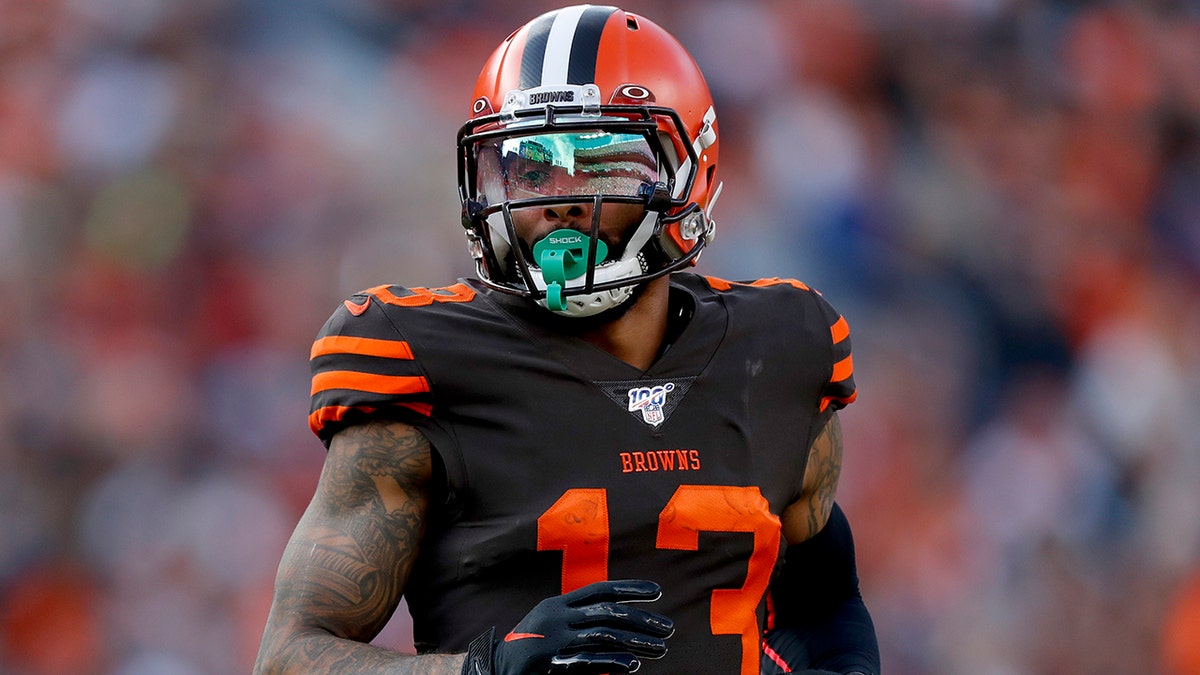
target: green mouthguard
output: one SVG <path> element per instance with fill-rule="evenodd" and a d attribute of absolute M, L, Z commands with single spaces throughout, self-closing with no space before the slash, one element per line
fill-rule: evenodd
<path fill-rule="evenodd" d="M 587 255 L 591 239 L 586 235 L 574 230 L 567 229 L 553 231 L 535 244 L 532 249 L 534 257 L 542 271 L 547 287 L 547 307 L 553 311 L 564 311 L 567 306 L 563 297 L 563 290 L 567 280 L 575 279 L 585 274 L 588 268 Z M 602 241 L 597 241 L 596 252 L 594 258 L 595 265 L 603 262 L 607 254 L 607 245 Z"/>

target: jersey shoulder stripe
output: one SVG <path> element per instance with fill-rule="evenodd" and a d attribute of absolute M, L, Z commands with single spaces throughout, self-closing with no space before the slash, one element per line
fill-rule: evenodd
<path fill-rule="evenodd" d="M 341 428 L 347 420 L 359 416 L 367 417 L 378 411 L 374 408 L 369 406 L 342 406 L 332 405 L 318 408 L 309 414 L 309 426 L 317 436 L 323 440 L 330 438 L 335 428 Z M 393 407 L 406 409 L 422 417 L 430 417 L 432 413 L 432 404 L 408 401 L 395 403 Z"/>
<path fill-rule="evenodd" d="M 431 305 L 435 303 L 463 303 L 470 302 L 476 297 L 476 290 L 461 282 L 446 287 L 438 288 L 413 287 L 409 288 L 393 285 L 380 285 L 361 292 L 386 304 L 401 307 L 422 307 Z"/>
<path fill-rule="evenodd" d="M 833 364 L 831 376 L 823 390 L 818 411 L 823 412 L 832 406 L 835 411 L 857 400 L 857 391 L 853 376 L 853 359 L 851 351 L 850 329 L 848 323 L 820 294 L 816 293 L 823 314 L 832 321 L 830 328 L 830 334 Z"/>
<path fill-rule="evenodd" d="M 336 354 L 358 354 L 388 358 L 413 359 L 413 354 L 407 341 L 339 335 L 319 337 L 314 343 L 310 353 L 310 358 L 314 359 L 320 356 Z"/>
<path fill-rule="evenodd" d="M 734 291 L 740 288 L 754 288 L 763 289 L 781 287 L 788 287 L 804 292 L 815 304 L 824 327 L 828 328 L 831 353 L 831 367 L 830 376 L 822 390 L 818 405 L 819 412 L 824 412 L 831 407 L 835 410 L 842 408 L 856 400 L 857 392 L 853 377 L 853 361 L 851 351 L 850 330 L 848 322 L 823 296 L 818 290 L 798 280 L 774 277 L 744 282 L 735 282 L 711 276 L 704 276 L 705 280 L 712 289 L 719 293 Z"/>
<path fill-rule="evenodd" d="M 718 291 L 727 291 L 739 286 L 762 288 L 783 285 L 787 285 L 797 289 L 806 291 L 811 290 L 809 286 L 795 279 L 787 279 L 775 277 L 771 278 L 766 278 L 745 282 L 735 282 L 712 276 L 705 276 L 704 278 L 712 289 Z"/>
<path fill-rule="evenodd" d="M 321 330 L 310 351 L 311 378 L 309 427 L 326 444 L 334 433 L 348 424 L 373 417 L 411 420 L 431 417 L 432 405 L 429 381 L 417 362 L 410 344 L 385 312 L 384 305 L 419 307 L 434 303 L 459 301 L 466 293 L 417 290 L 410 292 L 393 286 L 380 286 L 354 295 L 339 306 Z"/>
<path fill-rule="evenodd" d="M 347 370 L 327 370 L 313 374 L 311 396 L 332 390 L 357 390 L 368 394 L 391 395 L 417 394 L 430 391 L 427 380 L 424 376 L 409 376 L 381 375 L 376 373 Z"/>

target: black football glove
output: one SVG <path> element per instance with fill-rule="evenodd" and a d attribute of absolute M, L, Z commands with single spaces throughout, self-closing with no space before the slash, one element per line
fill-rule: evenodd
<path fill-rule="evenodd" d="M 519 675 L 551 673 L 576 675 L 610 673 L 632 673 L 638 669 L 642 658 L 659 659 L 667 652 L 665 640 L 674 633 L 674 625 L 669 618 L 631 606 L 627 603 L 654 601 L 662 595 L 659 585 L 651 581 L 636 580 L 598 582 L 566 594 L 545 599 L 538 604 L 501 640 L 495 639 L 495 627 L 471 642 L 462 671 L 463 675 Z"/>

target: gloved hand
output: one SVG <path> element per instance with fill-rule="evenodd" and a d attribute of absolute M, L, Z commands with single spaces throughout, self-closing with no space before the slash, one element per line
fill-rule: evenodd
<path fill-rule="evenodd" d="M 630 606 L 629 603 L 654 601 L 662 595 L 659 585 L 651 581 L 636 580 L 598 582 L 566 594 L 545 599 L 539 603 L 501 640 L 495 640 L 494 627 L 471 643 L 463 668 L 462 675 L 526 675 L 530 673 L 598 674 L 605 673 L 631 673 L 639 669 L 641 658 L 658 659 L 666 653 L 665 639 L 673 635 L 674 627 L 670 618 Z"/>

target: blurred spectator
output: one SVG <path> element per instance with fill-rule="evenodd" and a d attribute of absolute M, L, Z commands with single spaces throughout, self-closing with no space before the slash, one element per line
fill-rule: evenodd
<path fill-rule="evenodd" d="M 1185 675 L 1200 672 L 1200 640 L 1195 639 L 1200 633 L 1200 568 L 1184 583 L 1177 590 L 1163 627 L 1163 659 L 1169 675 Z"/>

